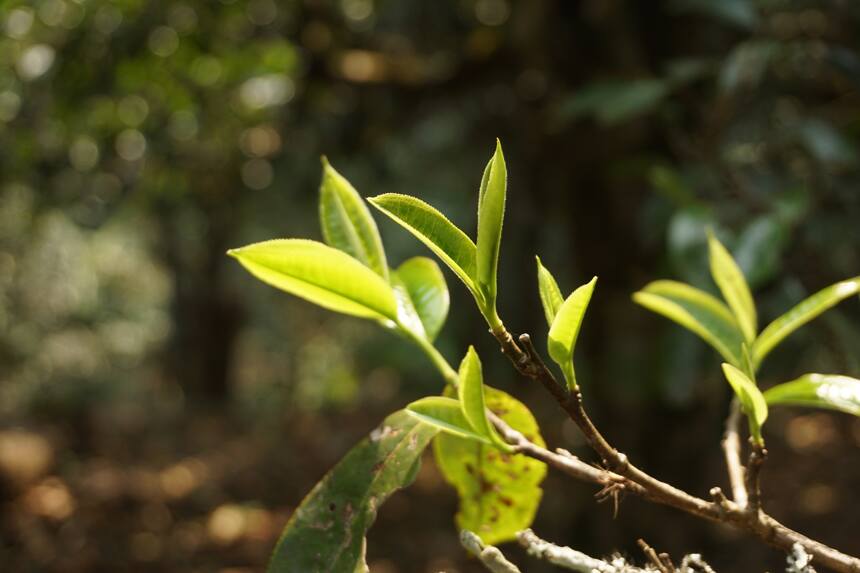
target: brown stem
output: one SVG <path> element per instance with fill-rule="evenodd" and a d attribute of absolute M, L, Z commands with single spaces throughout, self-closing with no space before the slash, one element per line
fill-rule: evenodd
<path fill-rule="evenodd" d="M 607 487 L 614 484 L 651 501 L 676 508 L 701 518 L 725 524 L 750 533 L 764 542 L 788 552 L 795 543 L 799 543 L 820 564 L 840 573 L 860 573 L 860 560 L 805 536 L 785 526 L 760 510 L 759 472 L 767 451 L 754 444 L 750 459 L 746 485 L 749 495 L 749 504 L 755 511 L 727 499 L 717 487 L 711 490 L 715 501 L 706 501 L 656 479 L 629 462 L 626 456 L 610 445 L 594 425 L 585 411 L 579 390 L 569 391 L 560 385 L 537 353 L 527 333 L 519 336 L 519 345 L 503 327 L 492 332 L 499 342 L 504 353 L 523 376 L 541 383 L 580 428 L 591 446 L 602 459 L 609 470 L 601 470 L 588 465 L 573 456 L 551 452 L 532 443 L 497 418 L 492 419 L 503 437 L 521 453 L 542 461 L 578 479 Z"/>
<path fill-rule="evenodd" d="M 741 414 L 739 401 L 734 397 L 730 407 L 730 413 L 726 421 L 724 437 L 722 443 L 733 500 L 741 507 L 746 507 L 748 503 L 748 495 L 745 482 L 745 472 L 741 460 L 740 420 Z"/>

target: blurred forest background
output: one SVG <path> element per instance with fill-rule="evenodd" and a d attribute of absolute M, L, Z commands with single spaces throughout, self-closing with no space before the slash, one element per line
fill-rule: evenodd
<path fill-rule="evenodd" d="M 230 247 L 278 236 L 319 238 L 317 196 L 322 153 L 366 195 L 397 191 L 421 196 L 472 230 L 480 175 L 497 136 L 504 142 L 509 171 L 509 206 L 502 251 L 500 310 L 510 330 L 545 336 L 532 256 L 538 253 L 568 291 L 596 274 L 601 278 L 581 335 L 578 368 L 589 407 L 607 436 L 653 474 L 702 494 L 724 479 L 719 444 L 729 397 L 716 354 L 690 334 L 632 304 L 629 294 L 654 278 L 679 278 L 709 289 L 704 228 L 711 225 L 734 251 L 751 281 L 765 322 L 818 288 L 860 273 L 860 4 L 849 0 L 529 0 L 302 0 L 7 0 L 0 3 L 0 569 L 11 572 L 260 571 L 287 517 L 314 482 L 387 414 L 442 385 L 419 353 L 369 323 L 325 312 L 256 282 L 223 254 Z M 844 415 L 786 409 L 774 411 L 766 432 L 771 454 L 763 476 L 767 509 L 791 526 L 855 555 L 860 543 L 860 423 Z M 676 512 L 628 497 L 614 520 L 611 507 L 593 502 L 593 487 L 550 476 L 535 527 L 546 538 L 599 555 L 618 549 L 637 556 L 636 538 L 675 555 L 699 551 L 720 571 L 779 570 L 784 557 L 756 542 Z M 374 573 L 478 571 L 459 548 L 453 522 L 456 498 L 427 458 L 415 485 L 385 504 L 369 537 L 369 559 Z M 548 442 L 590 456 L 577 433 L 540 389 L 525 385 L 500 355 L 464 288 L 449 274 L 453 311 L 439 341 L 449 360 L 458 362 L 468 343 L 476 343 L 490 382 L 522 398 L 537 414 Z M 860 375 L 860 304 L 852 299 L 788 340 L 761 373 L 766 386 L 812 370 Z M 379 220 L 392 264 L 426 250 L 391 222 Z M 530 571 L 548 571 L 513 548 L 509 552 Z"/>

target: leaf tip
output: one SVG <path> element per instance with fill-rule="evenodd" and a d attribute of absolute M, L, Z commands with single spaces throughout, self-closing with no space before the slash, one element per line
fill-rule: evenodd
<path fill-rule="evenodd" d="M 330 162 L 329 161 L 326 155 L 320 155 L 320 160 L 324 170 L 327 170 L 331 168 Z"/>

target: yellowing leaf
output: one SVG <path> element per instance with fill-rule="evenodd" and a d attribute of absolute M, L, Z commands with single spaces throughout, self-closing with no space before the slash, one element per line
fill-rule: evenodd
<path fill-rule="evenodd" d="M 327 244 L 343 251 L 360 261 L 384 278 L 388 279 L 388 268 L 382 242 L 375 222 L 362 198 L 349 182 L 331 166 L 323 156 L 323 177 L 320 188 L 320 219 L 323 235 Z"/>
<path fill-rule="evenodd" d="M 753 299 L 747 282 L 741 270 L 731 255 L 713 234 L 709 233 L 710 268 L 712 276 L 732 311 L 747 343 L 752 344 L 756 337 L 757 329 L 757 315 Z"/>
<path fill-rule="evenodd" d="M 513 539 L 517 532 L 531 526 L 542 496 L 541 483 L 546 475 L 546 465 L 526 456 L 506 453 L 486 444 L 462 439 L 446 434 L 440 434 L 434 441 L 433 447 L 436 461 L 445 479 L 456 488 L 460 501 L 456 524 L 458 530 L 466 529 L 477 533 L 488 545 Z M 540 446 L 545 445 L 535 419 L 524 405 L 504 392 L 486 387 L 485 392 L 486 405 L 513 428 L 523 433 L 525 437 Z"/>
<path fill-rule="evenodd" d="M 823 289 L 801 302 L 768 325 L 757 338 L 753 346 L 753 357 L 755 365 L 758 366 L 769 352 L 784 339 L 800 327 L 845 299 L 860 292 L 860 276 L 833 284 Z"/>
<path fill-rule="evenodd" d="M 397 304 L 393 290 L 383 278 L 347 254 L 319 242 L 300 239 L 280 239 L 257 243 L 228 251 L 229 255 L 233 256 L 252 274 L 263 282 L 331 310 L 365 318 L 397 320 Z"/>
<path fill-rule="evenodd" d="M 561 367 L 569 387 L 573 389 L 577 386 L 573 361 L 573 353 L 584 316 L 592 295 L 598 277 L 594 277 L 590 282 L 577 288 L 564 302 L 556 315 L 549 332 L 548 341 L 548 350 L 551 358 Z"/>

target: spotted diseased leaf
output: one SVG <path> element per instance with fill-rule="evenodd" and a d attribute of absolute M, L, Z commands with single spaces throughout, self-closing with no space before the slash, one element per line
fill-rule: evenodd
<path fill-rule="evenodd" d="M 488 545 L 513 539 L 517 532 L 530 526 L 534 518 L 542 496 L 541 484 L 546 474 L 546 467 L 543 463 L 528 457 L 503 452 L 492 446 L 459 438 L 446 434 L 439 434 L 433 444 L 435 459 L 444 477 L 458 492 L 460 506 L 456 518 L 457 529 L 475 531 Z M 501 391 L 485 387 L 485 402 L 488 408 L 534 443 L 544 446 L 535 418 L 523 404 Z"/>
<path fill-rule="evenodd" d="M 332 573 L 368 571 L 364 560 L 365 535 L 375 519 L 377 510 L 392 493 L 408 485 L 413 481 L 419 467 L 421 454 L 438 431 L 435 427 L 424 424 L 402 411 L 391 415 L 367 438 L 354 447 L 309 493 L 292 515 L 283 532 L 269 563 L 268 573 Z"/>
<path fill-rule="evenodd" d="M 539 295 L 548 325 L 551 327 L 555 317 L 563 304 L 564 300 L 558 285 L 555 279 L 548 269 L 544 267 L 539 257 L 536 257 L 538 276 Z"/>
<path fill-rule="evenodd" d="M 348 180 L 333 168 L 323 156 L 323 176 L 320 188 L 320 200 L 319 209 L 321 226 L 325 242 L 331 246 L 343 251 L 360 261 L 387 280 L 389 271 L 383 246 L 378 229 L 364 201 Z"/>
<path fill-rule="evenodd" d="M 860 417 L 860 380 L 847 376 L 810 373 L 792 381 L 777 385 L 764 392 L 764 398 L 769 405 L 791 405 L 815 407 L 840 411 Z"/>
<path fill-rule="evenodd" d="M 760 365 L 765 356 L 786 337 L 805 324 L 843 300 L 860 292 L 860 276 L 851 279 L 845 280 L 825 288 L 804 300 L 768 325 L 757 338 L 753 346 L 753 358 L 756 366 Z"/>
<path fill-rule="evenodd" d="M 386 280 L 354 258 L 339 250 L 315 241 L 300 239 L 277 239 L 253 244 L 228 251 L 229 255 L 233 256 L 253 275 L 265 283 L 333 311 L 365 318 L 396 321 L 399 316 L 394 292 Z"/>

